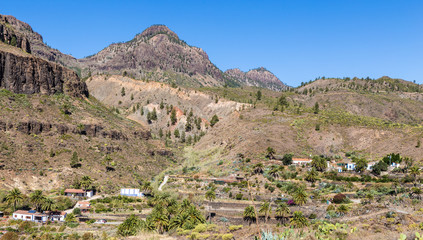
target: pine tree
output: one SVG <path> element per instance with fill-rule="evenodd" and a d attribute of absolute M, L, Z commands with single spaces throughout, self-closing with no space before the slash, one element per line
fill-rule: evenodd
<path fill-rule="evenodd" d="M 314 114 L 318 114 L 319 112 L 319 106 L 318 102 L 316 102 L 313 109 L 314 113 Z"/>
<path fill-rule="evenodd" d="M 171 124 L 174 125 L 176 124 L 177 120 L 176 114 L 176 110 L 174 109 L 172 109 L 170 118 L 171 120 Z"/>

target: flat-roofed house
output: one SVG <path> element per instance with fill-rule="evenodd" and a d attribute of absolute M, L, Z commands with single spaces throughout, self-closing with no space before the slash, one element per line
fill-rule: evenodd
<path fill-rule="evenodd" d="M 94 194 L 92 190 L 74 189 L 67 189 L 64 191 L 65 195 L 66 196 L 75 198 L 80 197 L 88 197 L 88 198 L 93 196 Z"/>
<path fill-rule="evenodd" d="M 43 213 L 38 212 L 34 210 L 28 210 L 30 211 L 22 210 L 16 210 L 12 215 L 13 219 L 18 220 L 28 221 L 37 222 L 43 223 L 49 221 L 59 221 L 63 222 L 64 221 L 66 216 L 66 212 L 56 211 L 47 211 Z"/>
<path fill-rule="evenodd" d="M 140 189 L 130 188 L 123 188 L 120 190 L 120 194 L 121 196 L 138 197 L 142 197 L 143 195 L 140 191 Z"/>
<path fill-rule="evenodd" d="M 312 161 L 312 159 L 300 158 L 292 158 L 292 164 L 297 165 L 306 165 L 311 163 Z"/>

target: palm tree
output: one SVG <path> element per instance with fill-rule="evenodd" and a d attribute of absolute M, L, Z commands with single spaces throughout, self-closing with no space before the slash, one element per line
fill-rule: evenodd
<path fill-rule="evenodd" d="M 349 210 L 348 206 L 343 204 L 339 206 L 336 211 L 338 213 L 341 215 L 342 215 L 346 214 Z"/>
<path fill-rule="evenodd" d="M 295 211 L 291 220 L 291 225 L 297 228 L 301 228 L 306 226 L 308 225 L 308 221 L 305 217 L 301 211 Z"/>
<path fill-rule="evenodd" d="M 118 227 L 118 234 L 125 237 L 128 236 L 132 236 L 137 234 L 141 229 L 142 228 L 146 229 L 145 228 L 147 224 L 145 223 L 148 221 L 143 221 L 138 217 L 134 216 L 136 215 L 131 215 L 121 224 Z M 66 215 L 69 216 L 69 215 L 70 214 Z"/>
<path fill-rule="evenodd" d="M 191 205 L 186 211 L 190 220 L 195 223 L 205 223 L 205 219 L 204 217 L 198 209 L 193 205 Z"/>
<path fill-rule="evenodd" d="M 316 182 L 318 175 L 318 173 L 314 167 L 309 171 L 308 170 L 307 176 L 306 174 L 305 180 L 310 182 L 312 183 Z"/>
<path fill-rule="evenodd" d="M 255 211 L 253 206 L 249 206 L 245 208 L 243 215 L 244 220 L 248 221 L 249 223 L 250 226 L 251 224 L 251 223 L 256 221 L 256 216 Z"/>
<path fill-rule="evenodd" d="M 274 149 L 272 147 L 268 147 L 266 151 L 267 152 L 266 157 L 266 158 L 270 159 L 274 159 L 274 154 L 276 153 Z"/>
<path fill-rule="evenodd" d="M 282 222 L 284 222 L 284 221 L 287 216 L 287 215 L 291 213 L 291 211 L 288 206 L 285 202 L 281 202 L 278 206 L 275 211 L 276 218 L 282 219 Z"/>
<path fill-rule="evenodd" d="M 37 211 L 40 211 L 43 204 L 45 200 L 45 196 L 43 194 L 42 190 L 35 190 L 30 196 L 30 201 L 35 207 Z"/>
<path fill-rule="evenodd" d="M 141 190 L 147 193 L 151 193 L 151 192 L 153 189 L 151 185 L 151 182 L 147 181 L 144 181 L 142 185 L 141 186 Z"/>
<path fill-rule="evenodd" d="M 70 213 L 66 215 L 65 220 L 66 223 L 72 222 L 76 222 L 77 220 L 74 214 L 72 213 Z"/>
<path fill-rule="evenodd" d="M 276 179 L 278 179 L 280 177 L 279 173 L 279 169 L 277 168 L 272 168 L 268 173 L 269 175 Z"/>
<path fill-rule="evenodd" d="M 13 188 L 15 189 L 10 190 L 8 194 L 6 195 L 6 199 L 8 203 L 13 203 L 14 211 L 16 211 L 16 209 L 17 203 L 21 202 L 23 198 L 23 195 L 18 188 Z"/>
<path fill-rule="evenodd" d="M 205 198 L 211 202 L 216 199 L 216 195 L 214 191 L 212 190 L 210 190 L 206 192 L 205 197 Z M 210 224 L 211 222 L 211 212 L 210 210 L 209 216 Z"/>
<path fill-rule="evenodd" d="M 267 220 L 272 211 L 272 209 L 270 203 L 266 201 L 267 202 L 265 202 L 260 206 L 259 213 L 264 214 L 265 218 L 265 223 L 267 223 Z"/>
<path fill-rule="evenodd" d="M 85 190 L 86 190 L 91 187 L 93 181 L 92 180 L 89 176 L 83 176 L 80 182 L 81 187 Z"/>
<path fill-rule="evenodd" d="M 57 206 L 55 202 L 50 198 L 45 198 L 42 204 L 41 209 L 44 211 L 49 211 L 56 210 Z"/>
<path fill-rule="evenodd" d="M 415 165 L 413 166 L 409 169 L 411 174 L 413 175 L 414 179 L 414 184 L 416 187 L 417 183 L 417 179 L 418 180 L 417 176 L 420 175 L 421 172 L 419 167 Z"/>
<path fill-rule="evenodd" d="M 294 193 L 294 196 L 293 196 L 295 203 L 301 206 L 307 202 L 308 195 L 304 187 L 305 186 L 299 186 L 301 187 L 297 187 Z"/>
<path fill-rule="evenodd" d="M 216 199 L 216 195 L 214 191 L 212 190 L 210 190 L 206 192 L 205 197 L 207 200 L 212 201 Z"/>
<path fill-rule="evenodd" d="M 155 212 L 151 215 L 151 219 L 154 223 L 158 232 L 161 234 L 165 232 L 169 225 L 169 221 L 168 216 L 158 211 L 156 212 Z"/>
<path fill-rule="evenodd" d="M 259 174 L 263 173 L 263 164 L 261 163 L 256 163 L 258 164 L 254 165 L 253 174 Z"/>

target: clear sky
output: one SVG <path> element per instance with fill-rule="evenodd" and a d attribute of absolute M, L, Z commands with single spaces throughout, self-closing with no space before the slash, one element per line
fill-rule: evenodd
<path fill-rule="evenodd" d="M 79 58 L 93 54 L 114 42 L 128 41 L 152 24 L 165 24 L 189 44 L 204 49 L 208 54 L 210 59 L 223 71 L 230 68 L 239 68 L 244 71 L 261 66 L 265 67 L 287 84 L 294 86 L 319 76 L 333 77 L 356 76 L 377 78 L 385 75 L 423 83 L 423 0 L 291 0 L 267 1 L 232 0 L 158 1 L 136 1 L 122 0 L 118 1 L 78 0 L 67 1 L 57 0 L 20 0 L 18 1 L 2 1 L 0 5 L 0 14 L 12 15 L 30 24 L 34 30 L 43 35 L 45 42 L 63 52 Z"/>

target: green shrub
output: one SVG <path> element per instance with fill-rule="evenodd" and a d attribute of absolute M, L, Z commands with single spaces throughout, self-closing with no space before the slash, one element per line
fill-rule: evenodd
<path fill-rule="evenodd" d="M 232 232 L 232 231 L 236 231 L 242 228 L 244 226 L 242 225 L 230 225 L 228 228 L 228 230 Z"/>
<path fill-rule="evenodd" d="M 233 239 L 233 234 L 227 233 L 229 234 L 223 234 L 222 236 L 222 240 L 229 240 Z"/>
<path fill-rule="evenodd" d="M 205 224 L 198 224 L 193 230 L 193 232 L 201 233 L 206 231 L 207 229 L 207 225 Z"/>

